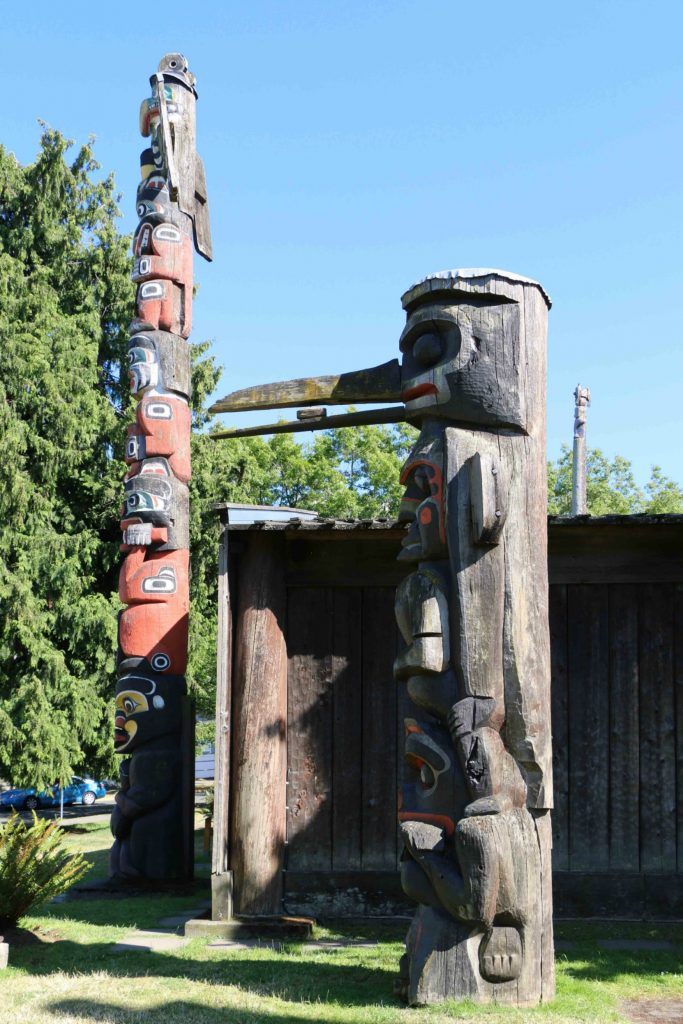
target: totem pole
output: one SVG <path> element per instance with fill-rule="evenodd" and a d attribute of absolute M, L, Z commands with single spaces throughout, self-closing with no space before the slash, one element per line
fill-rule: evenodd
<path fill-rule="evenodd" d="M 587 504 L 586 432 L 587 418 L 587 413 L 591 398 L 589 389 L 578 384 L 574 392 L 575 405 L 572 474 L 572 502 L 571 511 L 572 515 L 586 515 L 588 511 Z"/>
<path fill-rule="evenodd" d="M 235 392 L 213 406 L 216 411 L 401 400 L 405 405 L 376 411 L 376 422 L 407 420 L 420 428 L 419 437 L 402 471 L 401 517 L 409 526 L 398 557 L 412 570 L 396 591 L 396 617 L 405 646 L 393 665 L 397 684 L 406 686 L 415 711 L 405 722 L 405 783 L 399 797 L 399 825 L 402 838 L 401 878 L 405 893 L 418 904 L 402 960 L 399 992 L 413 1006 L 457 998 L 528 1006 L 553 997 L 554 985 L 549 811 L 552 801 L 546 542 L 545 404 L 547 297 L 537 282 L 504 271 L 464 270 L 432 275 L 410 289 L 401 299 L 408 318 L 399 342 L 402 358 L 372 369 L 328 377 L 283 382 Z M 225 431 L 223 437 L 269 431 L 266 426 Z M 374 413 L 333 417 L 351 426 Z M 322 429 L 330 422 L 322 414 L 310 429 Z"/>
<path fill-rule="evenodd" d="M 137 196 L 138 226 L 133 240 L 134 266 L 132 278 L 137 285 L 136 308 L 128 350 L 130 390 L 138 403 L 135 422 L 128 427 L 121 550 L 125 555 L 119 578 L 119 596 L 126 607 L 119 616 L 118 680 L 116 689 L 115 750 L 126 757 L 120 767 L 120 787 L 110 825 L 115 838 L 110 857 L 110 874 L 118 880 L 141 882 L 181 879 L 192 876 L 193 710 L 186 689 L 189 595 L 189 500 L 191 415 L 189 405 L 191 378 L 188 338 L 191 330 L 193 281 L 192 245 L 208 260 L 212 256 L 203 165 L 195 150 L 195 81 L 182 54 L 167 54 L 150 80 L 153 93 L 141 105 L 140 129 L 151 145 L 141 154 L 141 180 Z"/>

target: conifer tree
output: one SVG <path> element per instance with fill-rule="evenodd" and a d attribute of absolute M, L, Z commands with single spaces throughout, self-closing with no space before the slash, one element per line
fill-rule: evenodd
<path fill-rule="evenodd" d="M 109 701 L 113 674 L 116 619 L 117 511 L 120 502 L 126 389 L 121 385 L 118 368 L 126 343 L 125 325 L 132 311 L 128 242 L 116 229 L 117 208 L 112 177 L 95 181 L 98 166 L 88 144 L 68 160 L 69 143 L 57 132 L 44 127 L 38 158 L 26 168 L 0 147 L 0 777 L 38 785 L 66 779 L 76 765 L 102 766 L 110 761 Z"/>

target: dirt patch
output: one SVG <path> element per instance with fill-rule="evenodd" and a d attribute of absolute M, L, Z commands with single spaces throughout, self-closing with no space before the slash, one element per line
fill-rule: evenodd
<path fill-rule="evenodd" d="M 17 928 L 13 928 L 4 930 L 4 941 L 12 947 L 27 947 L 58 942 L 64 937 L 61 933 L 55 930 L 50 930 L 38 928 L 33 929 Z"/>
<path fill-rule="evenodd" d="M 630 1000 L 621 1002 L 619 1008 L 624 1015 L 634 1024 L 683 1024 L 683 1000 L 649 999 L 642 1000 Z"/>

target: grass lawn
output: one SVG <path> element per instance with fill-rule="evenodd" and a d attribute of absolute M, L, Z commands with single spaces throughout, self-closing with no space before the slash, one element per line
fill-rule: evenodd
<path fill-rule="evenodd" d="M 597 1023 L 628 1020 L 618 1008 L 622 999 L 683 999 L 681 964 L 683 926 L 568 924 L 558 926 L 557 936 L 577 944 L 557 957 L 557 1000 L 534 1010 L 480 1008 L 461 1003 L 414 1010 L 402 1007 L 391 991 L 403 945 L 403 929 L 378 927 L 319 929 L 319 937 L 351 937 L 374 943 L 373 948 L 309 949 L 295 942 L 282 948 L 212 949 L 200 938 L 177 950 L 161 952 L 114 952 L 111 946 L 136 928 L 153 928 L 159 919 L 195 905 L 208 894 L 183 897 L 102 898 L 54 904 L 20 922 L 37 936 L 32 943 L 10 947 L 10 967 L 0 975 L 0 1023 L 26 1024 L 110 1022 L 114 1024 L 299 1024 L 306 1022 L 402 1024 L 444 1024 L 453 1021 L 567 1024 L 580 1021 Z M 110 842 L 107 824 L 88 820 L 87 831 L 70 833 L 70 845 L 83 851 L 93 863 L 92 878 L 106 875 L 106 851 Z M 667 939 L 677 942 L 674 950 L 642 952 L 606 951 L 598 948 L 597 939 L 627 937 Z M 200 850 L 199 874 L 206 873 L 207 863 Z"/>

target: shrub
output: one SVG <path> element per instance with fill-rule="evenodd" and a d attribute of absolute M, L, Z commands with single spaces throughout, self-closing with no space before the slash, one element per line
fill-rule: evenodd
<path fill-rule="evenodd" d="M 29 826 L 14 812 L 11 818 L 0 830 L 0 932 L 5 928 L 15 926 L 21 916 L 65 891 L 82 877 L 91 867 L 81 853 L 69 854 L 64 848 L 65 834 L 56 822 L 39 819 L 33 812 L 33 822 Z"/>

